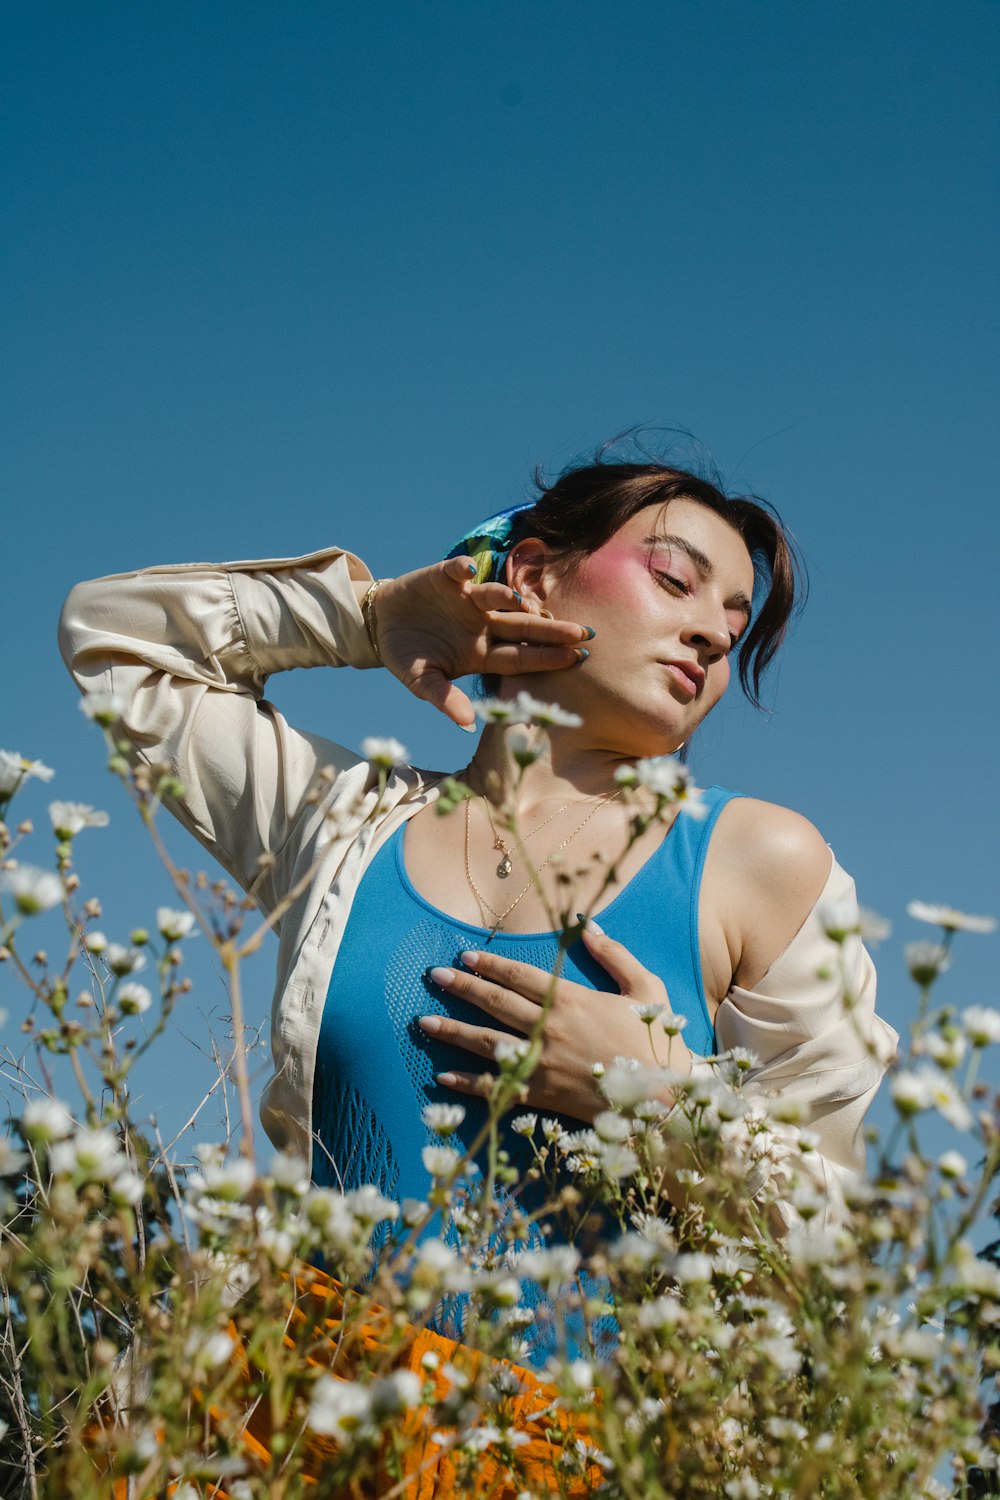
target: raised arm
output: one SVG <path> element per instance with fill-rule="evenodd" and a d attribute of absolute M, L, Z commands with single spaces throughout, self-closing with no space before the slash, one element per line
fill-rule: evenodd
<path fill-rule="evenodd" d="M 333 548 L 296 558 L 225 564 L 185 564 L 145 569 L 77 585 L 66 602 L 59 627 L 62 653 L 82 690 L 112 693 L 122 703 L 122 725 L 140 760 L 168 765 L 185 789 L 171 809 L 245 888 L 256 882 L 261 855 L 279 853 L 310 806 L 306 799 L 320 768 L 333 767 L 334 784 L 361 761 L 358 753 L 330 740 L 296 730 L 262 694 L 271 674 L 296 667 L 376 666 L 378 662 L 359 605 L 372 580 L 366 565 L 349 552 Z M 503 584 L 475 584 L 468 559 L 453 558 L 384 582 L 378 594 L 377 635 L 383 663 L 409 690 L 460 723 L 472 723 L 472 706 L 452 679 L 472 672 L 543 671 L 572 664 L 583 627 L 523 612 L 519 597 Z M 264 881 L 255 891 L 265 908 L 281 895 Z"/>

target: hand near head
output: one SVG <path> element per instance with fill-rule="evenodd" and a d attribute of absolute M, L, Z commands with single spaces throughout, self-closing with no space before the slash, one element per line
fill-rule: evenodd
<path fill-rule="evenodd" d="M 471 728 L 474 721 L 471 699 L 455 684 L 455 679 L 470 674 L 509 675 L 567 669 L 581 660 L 581 645 L 592 633 L 575 622 L 552 619 L 529 610 L 514 590 L 501 583 L 476 584 L 470 557 L 455 557 L 385 581 L 377 594 L 377 640 L 383 663 L 414 695 L 432 704 L 459 726 Z"/>

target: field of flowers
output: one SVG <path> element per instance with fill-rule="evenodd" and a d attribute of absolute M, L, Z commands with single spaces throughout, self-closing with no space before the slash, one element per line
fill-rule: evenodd
<path fill-rule="evenodd" d="M 681 1077 L 666 1067 L 677 1018 L 646 1006 L 649 1056 L 619 1061 L 600 1076 L 606 1111 L 578 1132 L 523 1108 L 523 1084 L 538 1060 L 537 1037 L 501 1050 L 478 1172 L 453 1142 L 463 1106 L 432 1107 L 426 1200 L 393 1203 L 373 1186 L 342 1194 L 310 1185 L 309 1164 L 290 1156 L 258 1157 L 242 1019 L 242 970 L 265 936 L 251 903 L 215 878 L 188 879 L 170 863 L 156 828 L 162 803 L 178 790 L 167 769 L 133 768 L 115 734 L 116 704 L 91 698 L 84 705 L 106 740 L 110 766 L 175 878 L 178 905 L 117 939 L 99 931 L 101 905 L 77 871 L 77 838 L 108 820 L 91 806 L 52 800 L 45 836 L 27 820 L 49 771 L 42 763 L 0 751 L 0 967 L 7 1016 L 3 1071 L 9 1127 L 0 1141 L 0 1494 L 4 1500 L 383 1497 L 599 1495 L 615 1500 L 986 1496 L 1000 1494 L 995 1384 L 1000 1363 L 1000 1251 L 978 1252 L 1000 1169 L 1000 1096 L 977 1075 L 984 1055 L 1000 1044 L 1000 1010 L 952 1005 L 944 995 L 951 943 L 994 923 L 913 903 L 934 934 L 906 951 L 914 987 L 913 1028 L 887 1079 L 897 1121 L 838 1216 L 826 1211 L 812 1133 L 793 1094 L 765 1097 L 751 1087 L 755 1058 L 737 1049 L 717 1059 L 709 1076 Z M 185 944 L 196 930 L 212 944 L 230 983 L 239 1117 L 230 1141 L 192 1151 L 183 1137 L 166 1151 L 130 1113 L 129 1076 L 186 997 Z M 657 818 L 698 814 L 690 776 L 673 761 L 640 763 L 622 795 L 654 794 Z M 885 925 L 861 910 L 827 912 L 832 951 Z M 507 1116 L 532 1153 L 530 1210 L 497 1124 Z M 35 963 L 33 923 L 64 915 L 65 952 Z M 929 1155 L 921 1129 L 936 1114 L 965 1136 L 963 1149 Z M 543 1370 L 525 1368 L 525 1335 L 542 1331 L 552 1351 Z M 538 743 L 515 724 L 507 730 L 513 761 L 523 767 Z M 365 750 L 386 776 L 403 747 L 373 740 Z M 461 1321 L 461 1343 L 426 1328 L 445 1308 Z M 450 782 L 441 811 L 458 806 L 466 789 Z M 72 1097 L 55 1097 L 54 1073 L 72 1080 Z M 558 912 L 567 945 L 580 932 Z M 337 1279 L 311 1264 L 319 1252 Z"/>

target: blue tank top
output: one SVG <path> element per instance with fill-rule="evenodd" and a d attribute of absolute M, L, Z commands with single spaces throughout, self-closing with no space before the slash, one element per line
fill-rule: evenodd
<path fill-rule="evenodd" d="M 485 1066 L 471 1054 L 426 1035 L 416 1023 L 420 1015 L 439 1013 L 475 1025 L 490 1024 L 478 1008 L 437 988 L 427 976 L 431 966 L 457 965 L 459 952 L 484 946 L 489 930 L 459 921 L 425 901 L 408 879 L 404 856 L 405 822 L 376 853 L 359 884 L 341 943 L 324 1008 L 317 1054 L 313 1102 L 314 1139 L 312 1174 L 315 1184 L 346 1189 L 374 1182 L 393 1201 L 424 1197 L 430 1183 L 421 1151 L 437 1139 L 421 1119 L 427 1103 L 461 1100 L 467 1117 L 451 1140 L 464 1149 L 470 1145 L 485 1120 L 485 1104 L 437 1085 L 435 1074 Z M 703 795 L 708 815 L 700 821 L 681 814 L 650 858 L 599 914 L 600 926 L 664 981 L 674 1011 L 687 1017 L 684 1039 L 693 1052 L 709 1056 L 714 1050 L 714 1032 L 706 1004 L 701 971 L 698 921 L 700 881 L 713 828 L 724 806 L 737 794 L 712 786 Z M 493 952 L 552 971 L 559 948 L 556 933 L 496 934 L 490 945 Z M 615 984 L 578 941 L 566 951 L 562 977 L 613 993 Z M 540 1366 L 554 1345 L 539 1316 L 527 1340 L 526 1361 Z M 514 1165 L 526 1169 L 531 1159 L 528 1143 L 502 1123 L 500 1138 Z M 453 1337 L 461 1336 L 461 1297 L 428 1325 Z M 609 1353 L 616 1335 L 613 1318 L 594 1331 Z M 525 1299 L 540 1315 L 542 1296 L 526 1284 Z M 386 1221 L 371 1241 L 377 1252 L 389 1234 Z M 560 1122 L 569 1131 L 582 1129 L 581 1121 L 565 1117 Z M 558 1224 L 545 1243 L 559 1240 Z M 519 1201 L 530 1209 L 529 1197 L 521 1190 Z"/>

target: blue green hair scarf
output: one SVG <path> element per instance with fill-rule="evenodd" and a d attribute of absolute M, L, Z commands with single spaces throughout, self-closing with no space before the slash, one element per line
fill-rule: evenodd
<path fill-rule="evenodd" d="M 503 581 L 506 560 L 513 544 L 512 540 L 516 518 L 523 512 L 534 508 L 535 501 L 529 501 L 502 511 L 479 523 L 459 540 L 446 555 L 447 558 L 466 555 L 472 558 L 476 566 L 476 583 Z"/>

